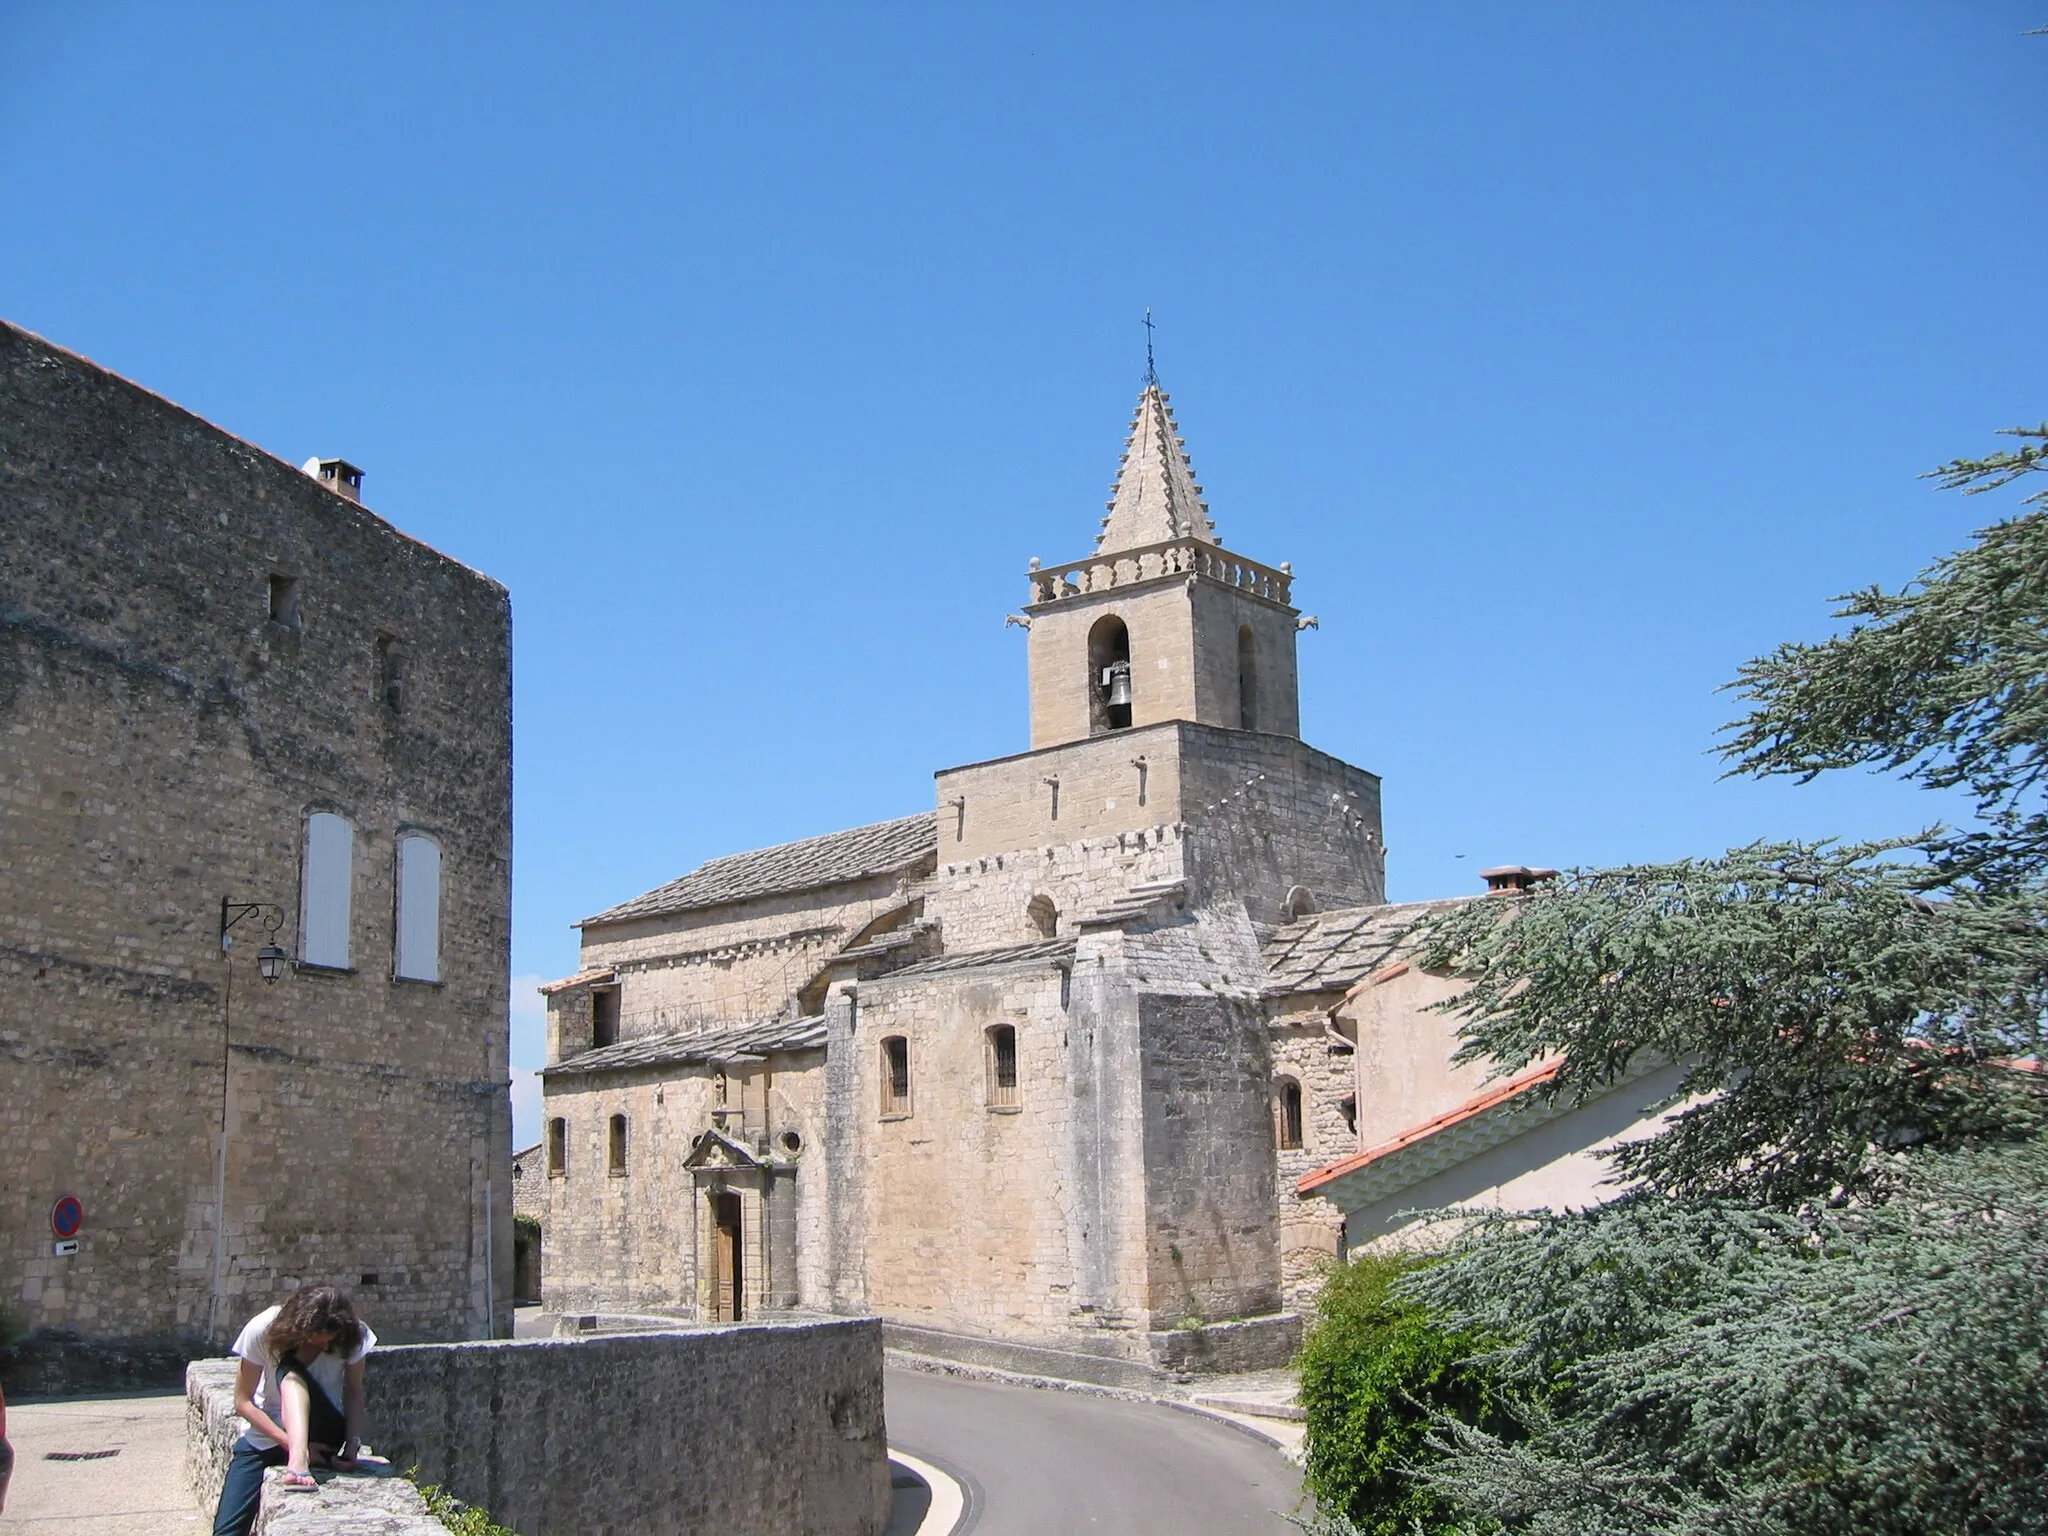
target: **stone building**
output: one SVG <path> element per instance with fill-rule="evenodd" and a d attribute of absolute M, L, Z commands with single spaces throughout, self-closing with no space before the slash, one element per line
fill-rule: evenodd
<path fill-rule="evenodd" d="M 471 1338 L 507 1326 L 512 1257 L 507 1033 L 510 821 L 510 607 L 503 587 L 399 532 L 360 504 L 360 471 L 331 458 L 298 470 L 122 378 L 19 329 L 0 323 L 0 968 L 0 1294 L 56 1361 L 118 1358 L 139 1369 L 219 1343 L 292 1284 L 317 1278 L 347 1285 L 386 1338 Z M 67 1196 L 83 1211 L 71 1248 L 52 1231 L 52 1209 Z"/>
<path fill-rule="evenodd" d="M 546 1303 L 551 1309 L 660 1311 L 711 1318 L 793 1306 L 879 1314 L 928 1341 L 997 1340 L 1145 1364 L 1273 1358 L 1291 1346 L 1288 1292 L 1310 1284 L 1307 1251 L 1334 1253 L 1337 1223 L 1300 1215 L 1293 1179 L 1356 1119 L 1355 1045 L 1314 1009 L 1336 983 L 1299 965 L 1277 984 L 1270 949 L 1308 914 L 1384 903 L 1379 780 L 1300 740 L 1292 572 L 1227 552 L 1219 542 L 1162 389 L 1144 388 L 1093 554 L 1028 572 L 1029 751 L 937 772 L 931 811 L 718 861 L 582 923 L 582 969 L 548 993 Z"/>

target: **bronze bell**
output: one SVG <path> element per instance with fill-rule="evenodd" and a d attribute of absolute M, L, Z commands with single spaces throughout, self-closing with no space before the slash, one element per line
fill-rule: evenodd
<path fill-rule="evenodd" d="M 1103 683 L 1107 690 L 1107 703 L 1112 707 L 1128 707 L 1132 701 L 1130 677 L 1130 665 L 1128 661 L 1119 661 L 1103 669 Z"/>

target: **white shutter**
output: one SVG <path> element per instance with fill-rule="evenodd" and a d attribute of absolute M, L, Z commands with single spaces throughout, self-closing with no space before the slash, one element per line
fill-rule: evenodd
<path fill-rule="evenodd" d="M 302 962 L 313 965 L 347 969 L 350 964 L 350 925 L 354 828 L 346 818 L 330 813 L 315 813 L 307 818 L 300 930 Z"/>
<path fill-rule="evenodd" d="M 400 978 L 439 982 L 439 936 L 441 853 L 436 843 L 424 835 L 407 835 L 398 843 L 398 875 L 396 972 Z"/>

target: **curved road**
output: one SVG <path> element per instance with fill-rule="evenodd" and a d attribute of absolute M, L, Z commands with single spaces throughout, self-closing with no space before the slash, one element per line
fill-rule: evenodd
<path fill-rule="evenodd" d="M 891 1447 L 931 1461 L 969 1486 L 968 1524 L 975 1536 L 1042 1536 L 1075 1531 L 1097 1531 L 1125 1536 L 1299 1536 L 1283 1516 L 1301 1499 L 1300 1474 L 1279 1451 L 1216 1421 L 1150 1403 L 960 1379 L 893 1367 L 886 1372 L 886 1413 Z"/>

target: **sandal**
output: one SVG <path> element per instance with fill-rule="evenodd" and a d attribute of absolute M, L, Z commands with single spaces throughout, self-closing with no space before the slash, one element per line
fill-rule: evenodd
<path fill-rule="evenodd" d="M 309 1492 L 317 1490 L 318 1484 L 310 1474 L 286 1470 L 279 1480 L 280 1489 L 287 1492 Z"/>

